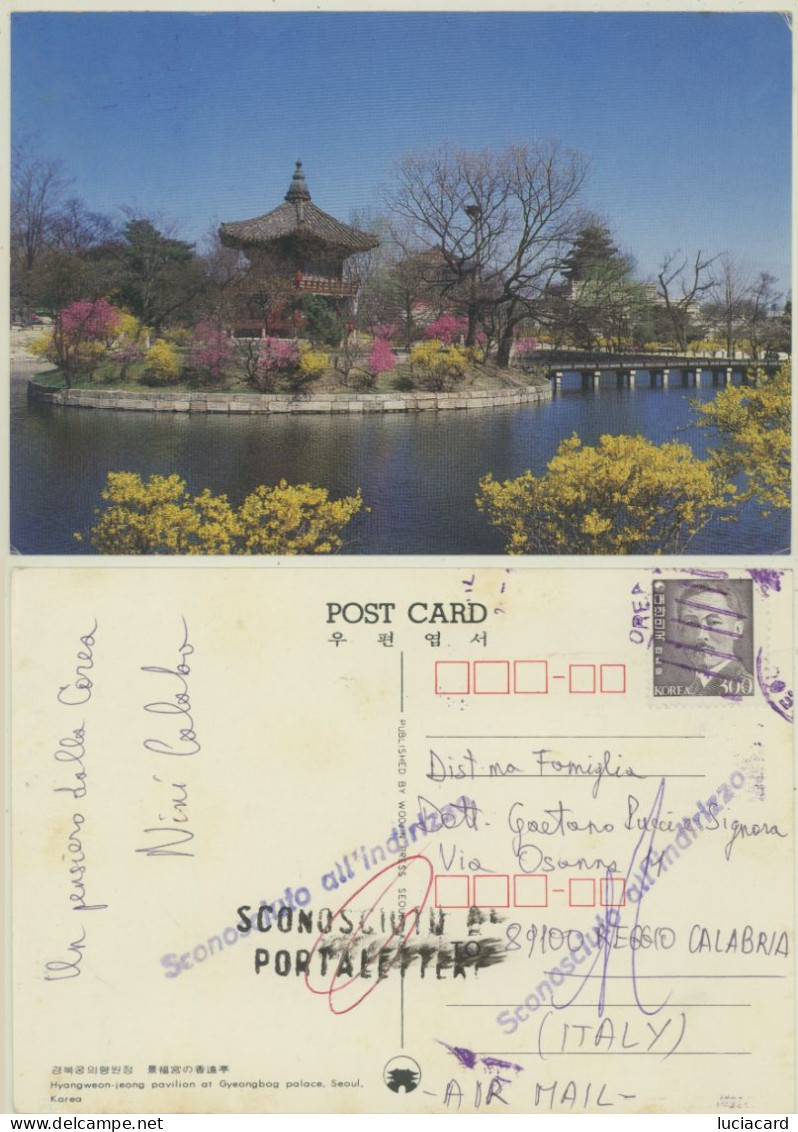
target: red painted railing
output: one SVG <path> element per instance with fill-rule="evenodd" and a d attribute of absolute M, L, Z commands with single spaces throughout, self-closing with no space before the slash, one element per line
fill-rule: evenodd
<path fill-rule="evenodd" d="M 312 293 L 345 297 L 351 297 L 356 294 L 357 286 L 345 281 L 318 276 L 298 275 L 297 284 L 299 290 Z"/>

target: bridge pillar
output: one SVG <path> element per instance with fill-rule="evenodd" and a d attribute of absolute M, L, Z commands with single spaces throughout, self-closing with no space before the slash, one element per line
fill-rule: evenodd
<path fill-rule="evenodd" d="M 671 371 L 667 368 L 662 369 L 661 384 L 663 388 L 670 385 L 670 377 Z"/>
<path fill-rule="evenodd" d="M 733 376 L 733 368 L 730 366 L 726 368 L 725 375 L 725 382 L 728 386 L 728 384 L 732 384 Z"/>
<path fill-rule="evenodd" d="M 696 388 L 700 387 L 701 381 L 702 367 L 697 365 L 695 369 L 694 378 L 694 384 Z"/>
<path fill-rule="evenodd" d="M 563 371 L 557 370 L 559 371 L 555 371 L 553 376 L 554 384 L 555 389 L 561 389 L 563 375 Z"/>

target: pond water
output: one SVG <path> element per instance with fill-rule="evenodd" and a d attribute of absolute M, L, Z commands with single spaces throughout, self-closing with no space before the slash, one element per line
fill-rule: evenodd
<path fill-rule="evenodd" d="M 566 375 L 563 389 L 548 403 L 503 409 L 366 415 L 291 415 L 232 417 L 226 415 L 123 413 L 40 405 L 27 401 L 26 382 L 33 369 L 19 364 L 11 370 L 11 542 L 22 554 L 83 554 L 91 551 L 74 540 L 73 533 L 88 531 L 108 470 L 181 475 L 193 493 L 207 487 L 238 503 L 258 484 L 309 482 L 328 487 L 333 496 L 351 493 L 359 486 L 369 510 L 351 523 L 344 554 L 502 554 L 503 537 L 481 517 L 474 503 L 480 477 L 489 471 L 502 480 L 527 470 L 542 472 L 561 440 L 577 432 L 586 444 L 594 444 L 602 434 L 640 433 L 654 441 L 686 440 L 699 456 L 705 453 L 707 436 L 692 424 L 691 399 L 715 396 L 707 373 L 700 389 L 638 387 L 618 390 L 610 377 L 596 390 L 582 391 L 575 375 Z M 689 554 L 783 554 L 789 547 L 789 519 L 785 512 L 762 520 L 756 507 L 747 506 L 736 523 L 713 523 L 691 543 Z"/>

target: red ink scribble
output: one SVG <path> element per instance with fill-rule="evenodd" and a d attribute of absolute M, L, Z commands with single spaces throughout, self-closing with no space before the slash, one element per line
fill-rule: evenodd
<path fill-rule="evenodd" d="M 411 870 L 418 861 L 418 867 L 414 870 L 422 874 L 418 885 L 424 885 L 423 875 L 426 871 L 426 884 L 420 901 L 405 910 L 403 927 L 409 924 L 397 947 L 394 955 L 383 968 L 386 974 L 395 964 L 403 947 L 415 929 L 420 915 L 427 903 L 432 888 L 434 871 L 431 862 L 425 856 L 418 854 L 391 863 L 377 873 L 362 885 L 337 909 L 332 918 L 331 925 L 365 892 L 373 886 L 379 890 L 363 916 L 359 917 L 359 926 L 352 934 L 344 954 L 351 950 L 365 929 L 370 915 L 399 881 L 408 889 L 407 901 L 410 906 Z M 327 933 L 320 933 L 310 951 L 304 980 L 306 988 L 312 993 L 327 996 L 329 1009 L 334 1014 L 346 1014 L 362 1003 L 385 979 L 378 979 L 370 982 L 364 991 L 353 1001 L 341 1007 L 335 1006 L 334 997 L 345 991 L 361 978 L 356 974 L 340 984 L 338 975 L 339 961 L 328 987 L 312 987 L 310 980 L 311 961 Z M 378 965 L 381 957 L 399 936 L 400 931 L 393 931 L 377 952 Z M 395 874 L 382 885 L 378 882 L 390 873 Z"/>

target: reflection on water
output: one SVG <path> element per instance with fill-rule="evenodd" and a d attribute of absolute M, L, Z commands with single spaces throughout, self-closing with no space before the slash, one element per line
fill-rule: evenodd
<path fill-rule="evenodd" d="M 489 471 L 502 480 L 528 469 L 542 472 L 561 440 L 577 432 L 588 445 L 604 434 L 639 433 L 659 443 L 677 437 L 688 442 L 699 456 L 705 453 L 706 434 L 691 426 L 690 398 L 712 398 L 713 388 L 616 389 L 614 383 L 589 392 L 567 388 L 550 403 L 515 408 L 365 416 L 319 415 L 230 417 L 226 415 L 119 413 L 28 404 L 23 377 L 12 377 L 12 543 L 22 554 L 88 553 L 72 536 L 89 528 L 109 469 L 147 474 L 177 472 L 195 492 L 207 487 L 239 503 L 256 485 L 286 481 L 326 485 L 334 496 L 360 489 L 371 512 L 359 515 L 351 525 L 347 554 L 502 554 L 503 538 L 480 517 L 474 504 L 479 478 Z M 691 545 L 690 554 L 777 553 L 789 547 L 789 520 L 785 514 L 764 521 L 750 505 L 737 523 L 713 523 Z"/>

